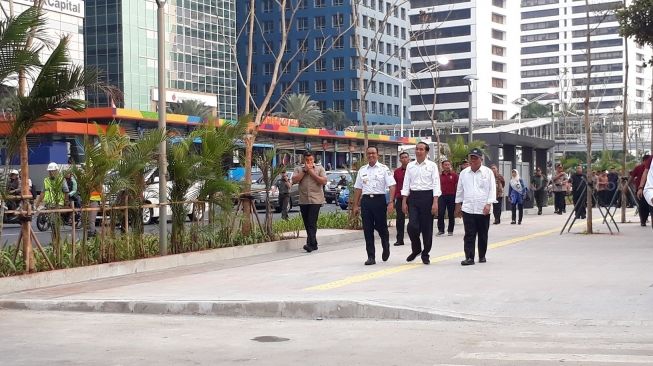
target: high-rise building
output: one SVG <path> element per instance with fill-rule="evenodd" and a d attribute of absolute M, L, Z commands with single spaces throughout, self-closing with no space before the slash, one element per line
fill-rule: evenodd
<path fill-rule="evenodd" d="M 289 27 L 288 45 L 283 59 L 280 78 L 272 99 L 277 106 L 274 112 L 281 111 L 281 105 L 277 103 L 286 95 L 293 93 L 304 94 L 315 100 L 323 111 L 329 109 L 343 112 L 353 124 L 361 124 L 361 92 L 358 79 L 363 78 L 364 88 L 368 90 L 365 100 L 367 121 L 369 125 L 386 124 L 399 124 L 403 117 L 405 123 L 410 123 L 407 112 L 409 103 L 406 78 L 408 67 L 408 46 L 409 38 L 408 2 L 393 0 L 289 0 L 289 5 L 288 18 L 294 18 Z M 278 3 L 273 0 L 257 1 L 256 13 L 258 22 L 254 36 L 252 78 L 251 91 L 257 106 L 270 88 L 275 58 L 279 50 L 281 35 L 280 11 Z M 242 30 L 238 50 L 239 64 L 244 74 L 248 55 L 247 37 L 248 27 L 245 23 L 248 15 L 249 1 L 238 1 L 238 29 Z M 357 39 L 366 59 L 364 71 L 359 70 L 356 48 Z M 299 70 L 314 61 L 313 65 L 300 75 Z M 246 101 L 242 97 L 239 101 L 242 112 Z M 359 16 L 357 25 L 352 19 L 354 12 Z M 244 86 L 240 85 L 240 96 L 244 95 Z M 320 57 L 321 49 L 327 49 L 326 53 Z"/>
<path fill-rule="evenodd" d="M 198 100 L 215 109 L 219 117 L 232 119 L 236 118 L 237 95 L 235 58 L 232 49 L 236 41 L 235 25 L 235 0 L 168 0 L 166 7 L 166 28 L 165 33 L 167 58 L 165 64 L 169 89 L 166 94 L 167 103 L 178 103 L 187 99 Z M 155 0 L 85 0 L 86 20 L 84 26 L 86 53 L 86 65 L 96 66 L 105 72 L 109 83 L 118 86 L 124 94 L 124 102 L 110 101 L 105 95 L 91 94 L 87 97 L 93 106 L 108 106 L 113 104 L 133 109 L 154 111 L 158 100 L 157 77 L 157 5 Z"/>
<path fill-rule="evenodd" d="M 83 65 L 84 61 L 84 37 L 83 33 L 84 17 L 85 8 L 83 0 L 68 0 L 66 1 L 45 1 L 43 7 L 46 23 L 45 27 L 48 31 L 47 38 L 51 39 L 53 42 L 57 42 L 59 37 L 66 35 L 69 36 L 68 51 L 70 59 L 74 64 Z M 33 0 L 13 0 L 14 7 L 13 11 L 14 15 L 18 15 L 35 4 Z M 10 2 L 7 0 L 0 0 L 0 4 L 2 11 L 0 11 L 0 19 L 5 19 L 5 14 L 10 15 Z M 41 57 L 43 61 L 51 54 L 51 48 L 44 47 L 42 51 Z"/>
<path fill-rule="evenodd" d="M 412 0 L 410 13 L 412 45 L 410 55 L 412 70 L 411 108 L 411 121 L 430 122 L 432 117 L 440 121 L 441 112 L 449 112 L 447 118 L 468 119 L 470 85 L 471 81 L 472 120 L 503 120 L 511 117 L 511 101 L 519 97 L 519 56 L 518 40 L 519 34 L 516 6 L 509 7 L 512 1 L 500 0 Z"/>
<path fill-rule="evenodd" d="M 623 1 L 607 0 L 591 0 L 588 9 L 584 2 L 565 0 L 521 0 L 521 93 L 524 99 L 531 100 L 541 97 L 541 103 L 564 103 L 572 113 L 583 111 L 587 80 L 587 15 L 589 19 L 591 35 L 589 51 L 591 64 L 590 98 L 590 114 L 603 115 L 618 112 L 623 106 L 623 91 L 625 80 L 625 59 L 629 58 L 630 68 L 628 82 L 629 103 L 628 108 L 631 113 L 650 113 L 650 89 L 651 81 L 650 70 L 644 68 L 643 63 L 651 58 L 651 50 L 629 41 L 627 54 L 623 38 L 619 36 L 619 25 L 613 9 L 622 6 Z"/>

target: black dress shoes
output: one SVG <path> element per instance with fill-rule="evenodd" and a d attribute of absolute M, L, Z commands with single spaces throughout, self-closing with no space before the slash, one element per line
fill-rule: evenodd
<path fill-rule="evenodd" d="M 517 223 L 515 221 L 511 221 L 511 224 L 514 225 Z"/>
<path fill-rule="evenodd" d="M 390 255 L 389 245 L 388 247 L 384 247 L 383 250 L 382 255 L 382 259 L 384 262 L 387 261 Z"/>
<path fill-rule="evenodd" d="M 501 224 L 500 223 L 500 221 L 498 220 L 496 220 L 492 223 L 495 225 Z"/>
<path fill-rule="evenodd" d="M 467 259 L 461 262 L 462 267 L 463 266 L 474 265 L 475 263 L 473 259 Z"/>
<path fill-rule="evenodd" d="M 484 257 L 479 259 L 479 263 L 486 263 L 486 258 Z"/>
<path fill-rule="evenodd" d="M 309 253 L 313 251 L 314 249 L 308 245 L 304 245 L 303 248 L 305 251 Z"/>
<path fill-rule="evenodd" d="M 369 259 L 363 264 L 368 265 L 372 265 L 376 264 L 375 259 L 371 258 L 367 258 Z"/>
<path fill-rule="evenodd" d="M 417 256 L 421 254 L 421 251 L 416 253 L 411 253 L 406 259 L 407 262 L 412 262 Z"/>
<path fill-rule="evenodd" d="M 430 259 L 427 257 L 422 257 L 422 260 L 423 264 L 428 265 L 430 264 Z"/>
<path fill-rule="evenodd" d="M 396 246 L 402 246 L 405 244 L 402 242 L 397 242 L 392 245 Z"/>

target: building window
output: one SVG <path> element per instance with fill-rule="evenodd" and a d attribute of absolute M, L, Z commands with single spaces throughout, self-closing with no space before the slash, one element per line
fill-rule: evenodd
<path fill-rule="evenodd" d="M 339 71 L 344 70 L 344 58 L 342 57 L 334 57 L 332 61 L 332 67 L 333 71 Z"/>
<path fill-rule="evenodd" d="M 644 79 L 639 77 L 637 77 L 636 80 L 636 85 L 643 85 L 643 83 Z"/>
<path fill-rule="evenodd" d="M 357 100 L 351 100 L 351 108 L 352 112 L 358 112 L 360 109 L 360 101 L 356 99 Z"/>
<path fill-rule="evenodd" d="M 333 15 L 332 16 L 332 26 L 335 28 L 339 28 L 343 26 L 344 24 L 344 15 L 340 13 L 338 13 Z"/>
<path fill-rule="evenodd" d="M 273 53 L 272 46 L 271 44 L 264 44 L 263 47 L 264 54 L 271 54 Z"/>
<path fill-rule="evenodd" d="M 496 78 L 492 78 L 492 87 L 499 88 L 506 88 L 506 84 L 507 84 L 505 79 Z"/>
<path fill-rule="evenodd" d="M 373 101 L 371 103 L 371 111 L 369 111 L 373 114 L 376 114 L 377 112 L 377 102 Z"/>
<path fill-rule="evenodd" d="M 263 23 L 263 33 L 266 34 L 270 34 L 273 32 L 274 28 L 274 22 L 272 21 L 266 21 L 264 22 Z"/>
<path fill-rule="evenodd" d="M 304 31 L 308 30 L 309 24 L 308 18 L 306 17 L 301 17 L 297 19 L 297 30 L 300 31 Z"/>
<path fill-rule="evenodd" d="M 274 67 L 274 64 L 272 63 L 265 63 L 264 66 L 264 75 L 272 75 Z"/>
<path fill-rule="evenodd" d="M 494 55 L 501 56 L 505 56 L 506 49 L 505 48 L 500 46 L 492 45 L 492 54 Z"/>
<path fill-rule="evenodd" d="M 273 0 L 264 0 L 263 2 L 263 6 L 262 6 L 264 14 L 265 13 L 271 13 L 273 10 Z"/>
<path fill-rule="evenodd" d="M 316 37 L 314 40 L 314 49 L 318 51 L 322 51 L 324 47 L 324 43 L 325 41 L 324 37 Z"/>
<path fill-rule="evenodd" d="M 344 112 L 345 108 L 345 101 L 343 100 L 334 100 L 333 103 L 333 110 L 336 111 Z"/>
<path fill-rule="evenodd" d="M 387 104 L 386 107 L 386 114 L 390 116 L 391 114 L 392 116 L 392 104 Z"/>
<path fill-rule="evenodd" d="M 506 65 L 505 63 L 495 62 L 493 60 L 492 65 L 492 70 L 496 72 L 506 72 Z"/>
<path fill-rule="evenodd" d="M 401 8 L 401 18 L 402 20 L 406 20 L 406 8 Z"/>
<path fill-rule="evenodd" d="M 351 90 L 359 90 L 359 79 L 357 78 L 352 78 L 351 81 Z"/>
<path fill-rule="evenodd" d="M 495 104 L 506 104 L 506 100 L 507 96 L 506 95 L 492 94 L 492 103 Z"/>
<path fill-rule="evenodd" d="M 314 63 L 315 71 L 318 72 L 325 72 L 326 70 L 326 64 L 325 59 L 320 58 L 320 59 L 315 60 L 315 65 Z"/>
<path fill-rule="evenodd" d="M 493 29 L 492 30 L 492 38 L 496 39 L 497 40 L 505 40 L 505 32 L 499 30 Z"/>
<path fill-rule="evenodd" d="M 358 56 L 351 56 L 350 59 L 350 69 L 353 70 L 357 70 L 359 66 L 358 67 L 358 63 L 359 59 Z"/>
<path fill-rule="evenodd" d="M 497 110 L 492 110 L 492 119 L 495 120 L 505 120 L 506 118 L 506 113 L 505 111 Z"/>
<path fill-rule="evenodd" d="M 344 92 L 345 84 L 344 79 L 334 79 L 333 82 L 333 91 L 336 92 Z"/>
<path fill-rule="evenodd" d="M 333 6 L 339 6 L 343 5 L 343 0 L 333 0 Z"/>
<path fill-rule="evenodd" d="M 399 116 L 399 107 L 398 105 L 394 105 L 394 116 L 397 116 L 395 117 Z"/>
<path fill-rule="evenodd" d="M 492 0 L 492 5 L 496 7 L 503 8 L 505 8 L 505 0 Z"/>
<path fill-rule="evenodd" d="M 385 113 L 385 104 L 383 103 L 379 103 L 379 114 L 384 115 Z"/>
<path fill-rule="evenodd" d="M 376 93 L 377 91 L 377 82 L 373 80 L 369 83 L 371 83 L 370 88 L 370 89 L 372 93 Z"/>
<path fill-rule="evenodd" d="M 308 47 L 307 42 L 305 39 L 301 39 L 303 40 L 299 40 L 298 44 L 298 48 L 300 52 L 305 53 L 308 51 Z"/>
<path fill-rule="evenodd" d="M 333 48 L 336 49 L 342 49 L 344 48 L 344 44 L 343 37 L 339 37 L 339 38 L 334 39 Z"/>
<path fill-rule="evenodd" d="M 644 107 L 643 108 L 643 103 L 641 102 L 636 102 L 636 109 L 639 110 L 643 109 Z"/>
<path fill-rule="evenodd" d="M 326 7 L 326 0 L 315 0 L 315 8 L 322 8 Z"/>
<path fill-rule="evenodd" d="M 307 81 L 299 81 L 298 84 L 298 90 L 299 94 L 308 94 L 309 92 L 310 87 L 309 86 L 309 82 Z"/>
<path fill-rule="evenodd" d="M 327 89 L 327 85 L 326 80 L 316 80 L 315 83 L 315 92 L 318 93 L 326 93 Z"/>
<path fill-rule="evenodd" d="M 644 97 L 644 91 L 642 90 L 638 90 L 640 89 L 636 90 L 636 97 L 640 98 Z"/>
<path fill-rule="evenodd" d="M 318 16 L 314 18 L 314 28 L 317 29 L 324 29 L 326 21 L 324 20 L 327 19 L 323 16 Z"/>
<path fill-rule="evenodd" d="M 503 15 L 495 13 L 492 13 L 492 22 L 500 24 L 505 24 L 506 17 Z"/>
<path fill-rule="evenodd" d="M 399 97 L 399 86 L 395 85 L 393 88 L 394 92 L 394 97 Z"/>

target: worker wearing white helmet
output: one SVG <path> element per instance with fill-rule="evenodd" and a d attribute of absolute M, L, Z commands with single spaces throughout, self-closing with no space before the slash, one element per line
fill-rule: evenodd
<path fill-rule="evenodd" d="M 59 167 L 57 163 L 52 162 L 47 165 L 48 176 L 44 180 L 43 185 L 44 189 L 35 202 L 35 207 L 39 207 L 42 200 L 47 207 L 63 207 L 68 198 L 69 189 L 67 185 L 64 181 L 63 175 L 59 172 Z"/>

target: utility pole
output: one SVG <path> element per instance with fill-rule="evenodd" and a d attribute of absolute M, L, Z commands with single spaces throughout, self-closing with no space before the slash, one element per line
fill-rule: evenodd
<path fill-rule="evenodd" d="M 166 136 L 166 92 L 165 49 L 165 7 L 167 0 L 156 0 L 157 8 L 158 61 L 158 128 L 163 131 L 164 136 Z M 166 145 L 167 141 L 165 138 L 159 145 L 159 206 L 159 254 L 162 256 L 167 254 L 167 181 L 166 177 L 167 173 L 167 158 Z"/>

